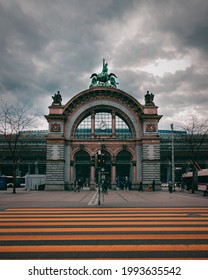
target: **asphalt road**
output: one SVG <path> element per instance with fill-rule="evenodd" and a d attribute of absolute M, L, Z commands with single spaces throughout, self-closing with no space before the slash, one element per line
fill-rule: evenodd
<path fill-rule="evenodd" d="M 12 193 L 12 189 L 8 189 L 7 191 L 0 191 L 0 211 L 8 208 L 9 207 L 70 207 L 90 207 L 88 208 L 97 207 L 101 208 L 104 207 L 202 207 L 208 207 L 208 197 L 204 197 L 202 192 L 197 192 L 193 195 L 190 191 L 181 192 L 177 191 L 170 194 L 166 187 L 163 191 L 149 192 L 144 191 L 144 192 L 120 190 L 110 190 L 108 195 L 100 195 L 100 205 L 98 205 L 98 195 L 97 191 L 84 190 L 80 192 L 66 191 L 27 191 L 23 189 L 17 189 L 16 195 Z"/>
<path fill-rule="evenodd" d="M 101 195 L 100 200 L 102 204 L 98 205 L 98 192 L 85 190 L 79 193 L 75 192 L 59 192 L 27 191 L 18 189 L 16 195 L 9 190 L 0 192 L 0 259 L 130 259 L 208 259 L 208 197 L 204 197 L 201 193 L 192 194 L 188 192 L 175 192 L 170 194 L 167 190 L 154 192 L 122 191 L 110 191 L 108 195 Z"/>
<path fill-rule="evenodd" d="M 198 208 L 104 208 L 15 208 L 10 208 L 0 213 L 0 259 L 114 259 L 208 259 L 208 208 Z"/>

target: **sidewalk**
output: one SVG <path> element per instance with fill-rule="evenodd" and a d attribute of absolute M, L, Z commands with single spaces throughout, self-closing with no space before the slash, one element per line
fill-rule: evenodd
<path fill-rule="evenodd" d="M 96 207 L 208 207 L 208 197 L 204 197 L 202 192 L 197 192 L 193 194 L 189 191 L 180 192 L 176 191 L 170 194 L 166 188 L 161 191 L 149 192 L 144 191 L 144 192 L 120 190 L 110 190 L 108 195 L 104 195 L 104 203 L 103 200 L 103 195 L 100 196 L 101 205 L 98 205 L 96 200 L 92 203 L 93 196 L 96 197 L 95 192 L 97 191 L 84 190 L 80 192 L 68 191 L 27 191 L 23 189 L 16 189 L 16 194 L 12 194 L 12 189 L 8 189 L 7 191 L 0 191 L 0 211 L 9 208 L 39 207 L 85 207 L 89 208 Z"/>

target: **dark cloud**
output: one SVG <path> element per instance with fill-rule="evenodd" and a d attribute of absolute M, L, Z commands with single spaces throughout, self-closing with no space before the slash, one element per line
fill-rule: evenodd
<path fill-rule="evenodd" d="M 52 100 L 51 96 L 58 90 L 62 92 L 64 102 L 68 101 L 72 96 L 89 87 L 91 73 L 101 70 L 103 57 L 107 60 L 110 71 L 116 73 L 119 83 L 119 88 L 131 94 L 142 103 L 144 102 L 144 94 L 148 89 L 155 94 L 155 102 L 159 108 L 159 112 L 164 115 L 161 121 L 161 128 L 169 128 L 169 122 L 184 118 L 189 114 L 191 109 L 197 112 L 202 119 L 208 105 L 207 96 L 208 83 L 207 74 L 207 50 L 208 46 L 207 27 L 208 2 L 204 0 L 140 0 L 107 0 L 103 1 L 97 0 L 52 0 L 0 0 L 0 96 L 12 100 L 17 97 L 20 101 L 36 105 L 39 104 L 39 108 L 45 115 Z M 171 62 L 185 61 L 184 67 L 173 70 L 171 64 L 164 69 L 162 74 L 156 71 L 147 70 L 146 65 L 159 65 L 162 61 Z"/>

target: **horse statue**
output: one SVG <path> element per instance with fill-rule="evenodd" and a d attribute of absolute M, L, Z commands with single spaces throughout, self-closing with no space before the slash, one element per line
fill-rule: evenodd
<path fill-rule="evenodd" d="M 117 78 L 117 76 L 113 73 L 108 74 L 108 65 L 109 64 L 105 63 L 105 59 L 103 59 L 103 68 L 102 72 L 98 74 L 94 73 L 92 74 L 90 78 L 92 79 L 90 87 L 95 86 L 111 86 L 116 87 L 117 83 L 115 78 Z"/>

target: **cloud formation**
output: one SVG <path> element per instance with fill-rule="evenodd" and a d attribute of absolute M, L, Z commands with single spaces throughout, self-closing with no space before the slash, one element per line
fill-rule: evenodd
<path fill-rule="evenodd" d="M 208 10 L 208 1 L 204 0 L 111 0 L 5 0 L 0 0 L 0 97 L 13 101 L 17 99 L 24 102 L 37 105 L 44 115 L 48 113 L 48 107 L 52 101 L 51 97 L 57 90 L 61 91 L 64 103 L 79 92 L 89 87 L 91 73 L 101 71 L 103 57 L 108 62 L 109 70 L 118 76 L 119 88 L 131 94 L 143 105 L 145 92 L 149 90 L 155 94 L 155 102 L 163 116 L 160 122 L 159 129 L 169 129 L 172 122 L 178 122 L 186 120 L 192 113 L 196 113 L 201 119 L 205 118 L 208 105 L 208 79 L 207 75 L 208 63 L 208 22 L 207 18 Z M 45 120 L 45 129 L 47 125 Z"/>

